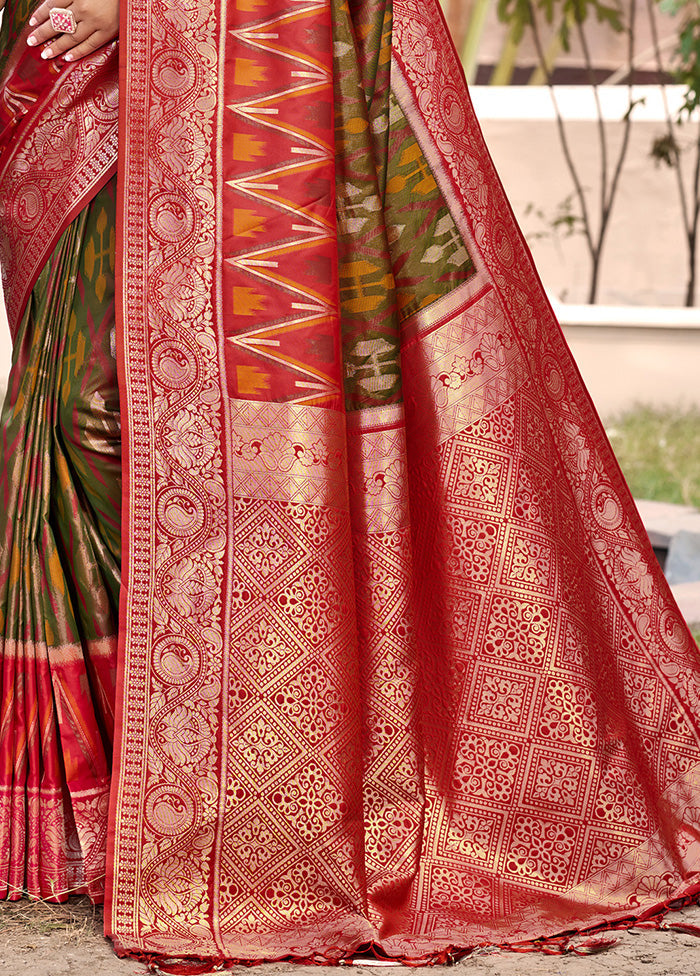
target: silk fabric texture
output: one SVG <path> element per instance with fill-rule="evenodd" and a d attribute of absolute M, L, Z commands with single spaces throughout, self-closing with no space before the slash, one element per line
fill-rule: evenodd
<path fill-rule="evenodd" d="M 230 961 L 283 958 L 336 959 L 372 941 L 393 957 L 427 961 L 455 947 L 519 941 L 649 914 L 696 892 L 698 863 L 698 651 L 671 599 L 606 439 L 552 314 L 488 156 L 439 9 L 432 1 L 356 2 L 250 0 L 213 4 L 136 0 L 123 14 L 116 255 L 116 338 L 122 430 L 121 589 L 113 772 L 107 855 L 106 927 L 119 952 Z M 113 48 L 80 65 L 44 67 L 23 45 L 21 17 L 4 74 L 3 239 L 8 305 L 15 333 L 47 286 L 40 274 L 77 211 L 106 192 L 116 163 Z M 90 644 L 77 625 L 59 644 L 30 630 L 20 609 L 4 615 L 3 717 L 23 680 L 13 661 L 32 656 L 51 680 L 41 720 L 64 743 L 57 645 L 85 655 Z M 104 802 L 91 821 L 64 788 L 63 821 L 80 820 L 77 837 L 104 836 Z M 4 784 L 22 782 L 22 713 Z M 86 732 L 109 747 L 108 723 L 79 711 Z M 2 594 L 25 591 L 3 555 Z M 75 555 L 64 545 L 56 555 L 66 580 L 75 577 Z M 32 487 L 60 504 L 60 484 L 47 476 Z M 77 498 L 75 518 L 91 504 L 94 470 Z M 84 682 L 79 704 L 95 697 L 95 682 Z M 22 486 L 4 479 L 6 498 Z M 45 893 L 40 871 L 31 893 Z M 38 835 L 27 821 L 30 851 Z M 52 582 L 51 601 L 66 599 Z"/>
<path fill-rule="evenodd" d="M 7 8 L 2 27 L 2 98 L 0 102 L 0 218 L 5 295 L 13 340 L 13 363 L 2 418 L 0 455 L 0 611 L 2 658 L 0 685 L 0 884 L 3 895 L 66 899 L 69 892 L 87 891 L 95 900 L 103 897 L 114 713 L 120 541 L 120 456 L 119 405 L 113 354 L 117 76 L 115 50 L 104 51 L 76 70 L 43 60 L 25 44 L 30 5 Z"/>

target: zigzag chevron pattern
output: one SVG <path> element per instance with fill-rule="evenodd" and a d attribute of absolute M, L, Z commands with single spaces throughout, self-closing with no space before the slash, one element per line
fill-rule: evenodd
<path fill-rule="evenodd" d="M 337 315 L 337 285 L 334 189 L 331 38 L 327 4 L 314 0 L 290 4 L 265 5 L 265 20 L 231 25 L 235 66 L 232 83 L 226 94 L 225 143 L 223 149 L 225 188 L 223 300 L 230 396 L 241 399 L 301 402 L 336 408 L 340 403 L 340 362 Z M 236 10 L 231 13 L 238 20 L 251 14 Z M 255 9 L 257 0 L 239 6 Z"/>

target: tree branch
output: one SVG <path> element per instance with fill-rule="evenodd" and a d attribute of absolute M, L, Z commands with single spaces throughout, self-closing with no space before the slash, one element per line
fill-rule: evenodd
<path fill-rule="evenodd" d="M 676 147 L 676 162 L 675 169 L 685 235 L 689 240 L 691 231 L 691 222 L 688 204 L 678 151 Z M 661 54 L 655 5 L 654 0 L 646 0 L 648 11 L 657 70 L 660 76 L 664 73 L 663 60 Z M 671 113 L 665 84 L 660 83 L 667 132 L 671 145 L 676 146 L 676 142 Z"/>
<path fill-rule="evenodd" d="M 535 17 L 532 0 L 528 0 L 531 16 L 531 27 L 538 58 L 545 71 L 546 81 L 552 99 L 555 115 L 556 124 L 565 161 L 571 177 L 581 212 L 585 238 L 592 262 L 595 256 L 595 251 L 589 211 L 584 190 L 575 165 L 563 117 L 560 110 L 552 81 L 551 70 L 547 64 L 541 38 Z"/>

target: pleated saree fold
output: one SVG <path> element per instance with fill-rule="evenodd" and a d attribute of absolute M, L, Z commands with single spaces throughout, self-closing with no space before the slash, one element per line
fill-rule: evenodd
<path fill-rule="evenodd" d="M 115 185 L 108 183 L 116 168 L 116 51 L 104 51 L 75 69 L 46 64 L 25 44 L 28 7 L 4 11 L 2 101 L 0 108 L 0 217 L 4 289 L 13 341 L 13 363 L 2 419 L 0 482 L 0 612 L 2 664 L 0 679 L 0 892 L 10 899 L 28 895 L 59 900 L 84 890 L 97 900 L 103 896 L 113 725 L 120 538 L 120 442 L 116 366 L 110 351 L 114 330 L 114 247 Z"/>

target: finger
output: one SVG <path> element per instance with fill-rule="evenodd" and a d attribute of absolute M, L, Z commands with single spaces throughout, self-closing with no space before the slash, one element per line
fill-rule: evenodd
<path fill-rule="evenodd" d="M 65 61 L 78 61 L 89 54 L 93 54 L 100 48 L 114 38 L 105 31 L 96 31 L 92 35 L 70 49 L 63 59 Z"/>
<path fill-rule="evenodd" d="M 6 0 L 0 0 L 0 10 L 2 10 L 4 9 Z"/>
<path fill-rule="evenodd" d="M 36 28 L 27 39 L 28 46 L 36 46 L 45 43 L 55 37 L 64 36 L 57 33 L 49 21 L 47 21 Z"/>
<path fill-rule="evenodd" d="M 33 27 L 44 24 L 49 21 L 50 11 L 53 7 L 68 7 L 73 0 L 51 0 L 51 2 L 46 2 L 40 5 L 34 12 L 29 21 L 29 25 Z"/>
<path fill-rule="evenodd" d="M 48 19 L 38 22 L 35 28 L 27 39 L 28 46 L 33 46 L 44 43 L 54 37 L 61 36 L 64 32 L 55 28 L 51 20 L 49 11 Z M 56 3 L 48 10 L 58 9 L 69 10 L 69 4 L 62 4 Z M 42 16 L 38 11 L 37 13 L 38 18 Z"/>
<path fill-rule="evenodd" d="M 97 31 L 88 38 L 80 43 L 67 53 L 64 58 L 65 61 L 73 62 L 93 53 L 101 47 L 114 40 L 113 34 L 103 31 Z"/>
<path fill-rule="evenodd" d="M 79 25 L 74 35 L 64 34 L 57 34 L 52 28 L 47 32 L 39 28 L 26 40 L 31 47 L 37 44 L 46 44 L 40 54 L 42 59 L 52 59 L 65 53 L 89 37 L 94 32 L 91 28 Z"/>

